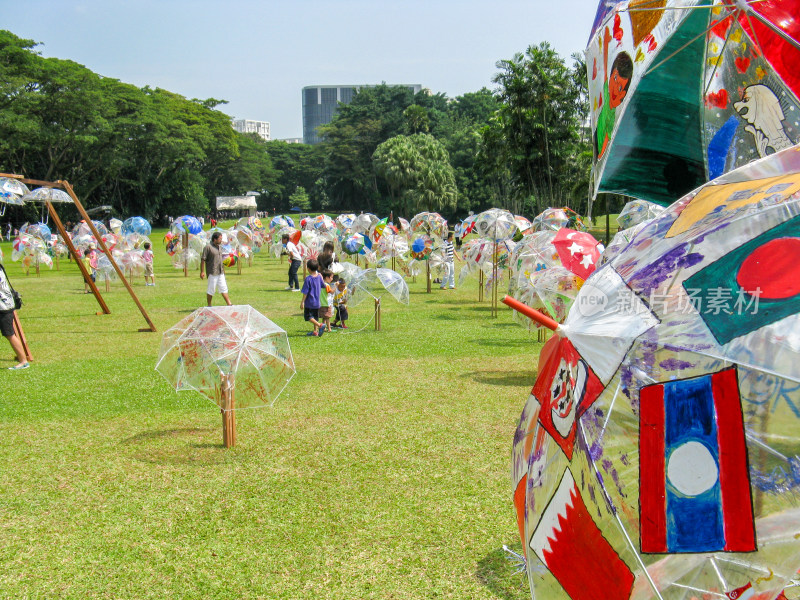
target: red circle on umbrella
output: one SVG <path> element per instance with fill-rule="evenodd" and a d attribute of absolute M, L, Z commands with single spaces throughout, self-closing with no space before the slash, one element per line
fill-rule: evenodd
<path fill-rule="evenodd" d="M 737 272 L 736 281 L 742 289 L 751 294 L 760 289 L 760 299 L 775 300 L 790 298 L 800 293 L 800 276 L 798 260 L 800 256 L 800 238 L 790 238 L 786 237 L 774 239 L 758 247 L 744 259 Z"/>

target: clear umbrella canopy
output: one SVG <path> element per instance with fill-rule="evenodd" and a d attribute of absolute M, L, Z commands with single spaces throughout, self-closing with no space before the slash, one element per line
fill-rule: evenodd
<path fill-rule="evenodd" d="M 156 369 L 177 390 L 194 390 L 217 404 L 221 401 L 220 392 L 223 375 L 231 383 L 236 392 L 236 409 L 272 405 L 296 371 L 286 332 L 250 306 L 234 306 L 200 308 L 164 333 Z"/>

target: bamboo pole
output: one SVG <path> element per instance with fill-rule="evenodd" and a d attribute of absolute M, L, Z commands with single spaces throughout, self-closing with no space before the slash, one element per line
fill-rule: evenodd
<path fill-rule="evenodd" d="M 492 278 L 491 313 L 492 317 L 498 317 L 498 300 L 497 296 L 498 292 L 498 275 L 497 252 L 497 241 L 494 240 L 492 268 Z"/>
<path fill-rule="evenodd" d="M 73 244 L 51 202 L 48 200 L 46 203 L 47 209 L 68 249 L 70 256 L 74 259 L 82 274 L 85 282 L 90 288 L 102 310 L 102 314 L 110 314 L 110 310 L 100 293 L 95 283 L 91 280 L 91 276 L 79 256 L 76 249 Z"/>
<path fill-rule="evenodd" d="M 71 197 L 76 207 L 92 232 L 101 248 L 106 255 L 137 306 L 145 319 L 149 326 L 149 330 L 153 332 L 158 331 L 150 319 L 145 309 L 134 292 L 130 284 L 117 264 L 88 215 L 76 195 L 70 184 L 66 181 L 57 182 L 64 188 Z M 140 329 L 140 331 L 147 331 L 147 329 Z"/>
<path fill-rule="evenodd" d="M 185 277 L 188 277 L 188 262 L 189 240 L 189 232 L 185 230 L 182 235 L 182 239 L 184 259 L 184 273 Z"/>
<path fill-rule="evenodd" d="M 478 301 L 481 302 L 485 299 L 483 297 L 484 295 L 484 273 L 482 269 L 479 269 L 478 286 Z"/>
<path fill-rule="evenodd" d="M 233 375 L 222 375 L 221 380 L 221 387 L 222 405 L 221 410 L 223 426 L 223 444 L 225 448 L 230 448 L 236 445 L 236 433 L 235 402 L 233 380 Z"/>
<path fill-rule="evenodd" d="M 23 348 L 25 355 L 27 361 L 34 361 L 31 353 L 20 321 L 18 315 L 16 311 L 14 311 L 13 316 L 13 325 L 15 333 L 19 340 Z"/>
<path fill-rule="evenodd" d="M 375 301 L 375 330 L 380 332 L 381 328 L 381 303 L 380 298 L 375 298 L 374 303 Z"/>
<path fill-rule="evenodd" d="M 427 293 L 431 293 L 432 289 L 431 284 L 431 278 L 430 263 L 429 258 L 425 260 L 426 265 Z"/>

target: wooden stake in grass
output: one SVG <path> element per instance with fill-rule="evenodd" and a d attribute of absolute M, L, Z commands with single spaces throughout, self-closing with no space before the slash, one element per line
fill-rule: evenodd
<path fill-rule="evenodd" d="M 381 303 L 380 298 L 374 298 L 375 306 L 375 330 L 380 332 L 381 328 Z"/>
<path fill-rule="evenodd" d="M 183 250 L 184 256 L 184 273 L 185 277 L 188 277 L 188 262 L 189 240 L 189 231 L 184 231 L 182 235 Z"/>
<path fill-rule="evenodd" d="M 20 320 L 16 311 L 14 311 L 13 316 L 13 326 L 15 334 L 20 341 L 24 351 L 26 358 L 29 362 L 33 360 Z"/>
<path fill-rule="evenodd" d="M 426 264 L 427 284 L 427 293 L 431 293 L 431 279 L 430 264 L 430 260 L 425 260 Z"/>
<path fill-rule="evenodd" d="M 234 394 L 233 375 L 222 375 L 220 392 L 221 394 L 221 409 L 223 429 L 223 444 L 227 449 L 235 446 L 236 440 L 235 398 Z"/>

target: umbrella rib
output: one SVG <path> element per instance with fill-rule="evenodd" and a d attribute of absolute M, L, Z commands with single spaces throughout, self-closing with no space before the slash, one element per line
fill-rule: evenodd
<path fill-rule="evenodd" d="M 705 97 L 711 87 L 712 81 L 718 69 L 720 60 L 718 60 L 715 63 L 711 73 L 709 77 L 703 93 L 703 97 Z M 732 34 L 731 35 L 730 29 L 726 36 L 719 54 L 718 57 L 720 59 L 724 53 L 729 41 Z"/>
<path fill-rule="evenodd" d="M 708 34 L 708 32 L 712 30 L 715 25 L 712 25 L 690 40 L 685 44 L 676 50 L 664 59 L 651 67 L 641 76 L 644 78 L 654 71 L 654 70 L 668 61 L 702 37 Z M 691 7 L 694 8 L 712 8 L 710 7 L 704 6 L 702 7 Z"/>
<path fill-rule="evenodd" d="M 775 573 L 772 569 L 763 567 L 757 564 L 751 563 L 747 563 L 720 555 L 715 558 L 721 562 L 732 564 L 741 567 L 758 571 L 759 572 L 766 576 L 776 575 L 781 578 L 785 576 L 779 573 Z M 791 579 L 791 576 L 786 578 Z"/>
<path fill-rule="evenodd" d="M 615 403 L 621 388 L 621 379 L 618 384 L 613 397 L 610 405 L 607 412 L 606 418 L 604 422 L 600 432 L 599 439 L 601 440 L 603 437 L 613 409 Z"/>
<path fill-rule="evenodd" d="M 757 11 L 748 10 L 745 13 L 749 20 L 750 14 L 757 20 L 785 41 L 793 46 L 797 49 L 800 49 L 800 43 Z M 756 2 L 765 0 L 755 0 L 752 2 L 748 2 L 748 5 Z M 755 31 L 753 28 L 753 34 L 755 39 Z M 752 29 L 752 22 L 749 23 Z M 757 38 L 756 41 L 758 43 Z"/>
<path fill-rule="evenodd" d="M 757 438 L 752 432 L 746 431 L 745 435 L 746 439 L 754 444 L 775 456 L 789 463 L 789 458 Z"/>
<path fill-rule="evenodd" d="M 642 569 L 656 596 L 659 600 L 663 599 L 642 558 L 624 526 L 612 502 L 604 485 L 596 464 L 591 454 L 587 452 L 588 461 L 594 471 L 603 493 L 603 496 L 607 504 L 607 507 L 614 516 L 619 528 L 625 539 L 636 560 Z M 578 420 L 578 427 L 585 446 L 588 447 L 588 442 L 584 428 Z"/>
<path fill-rule="evenodd" d="M 728 598 L 725 594 L 717 592 L 683 584 L 680 584 L 676 582 L 673 582 L 668 585 L 683 589 L 712 595 L 722 598 Z"/>
<path fill-rule="evenodd" d="M 728 585 L 721 573 L 714 557 L 712 555 L 709 560 L 721 584 L 723 589 L 728 589 Z"/>
<path fill-rule="evenodd" d="M 759 40 L 752 21 L 750 17 L 750 11 L 739 11 L 744 12 L 744 16 L 745 16 L 752 32 L 752 38 L 758 50 L 762 57 L 766 58 L 764 53 L 763 48 Z"/>

